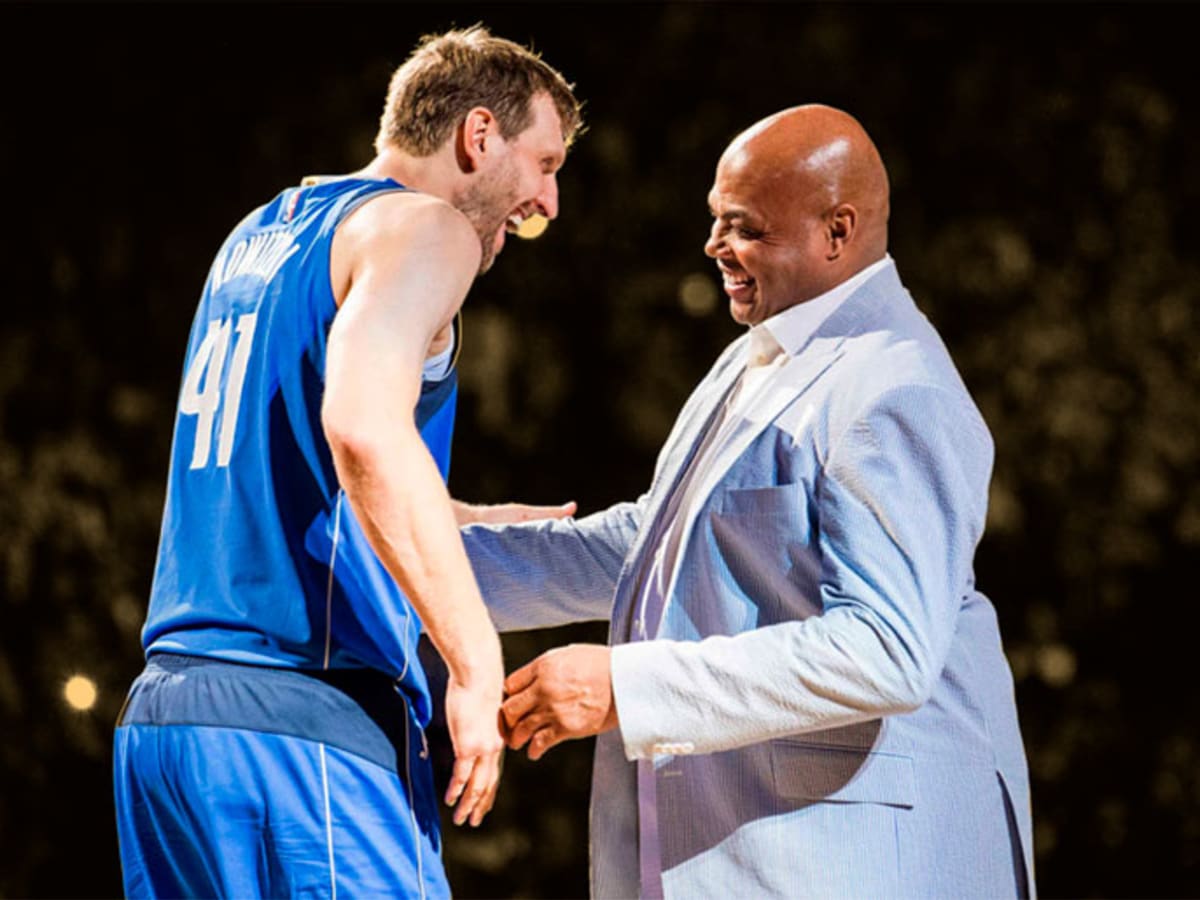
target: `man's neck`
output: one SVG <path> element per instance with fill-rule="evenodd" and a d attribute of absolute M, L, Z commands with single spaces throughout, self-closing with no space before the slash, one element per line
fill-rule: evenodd
<path fill-rule="evenodd" d="M 456 193 L 461 176 L 453 158 L 453 147 L 447 146 L 427 157 L 415 157 L 394 147 L 387 147 L 355 175 L 362 177 L 373 178 L 389 178 L 406 187 L 451 202 Z"/>

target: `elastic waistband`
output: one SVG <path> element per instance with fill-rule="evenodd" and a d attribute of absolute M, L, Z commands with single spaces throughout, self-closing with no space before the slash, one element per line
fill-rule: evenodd
<path fill-rule="evenodd" d="M 309 739 L 359 755 L 404 777 L 408 728 L 419 728 L 406 699 L 389 676 L 370 669 L 309 670 L 274 668 L 176 654 L 152 653 L 142 674 L 134 681 L 117 725 L 187 725 L 237 728 Z"/>

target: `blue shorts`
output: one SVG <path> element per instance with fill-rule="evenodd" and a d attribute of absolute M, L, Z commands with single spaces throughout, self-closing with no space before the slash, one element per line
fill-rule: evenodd
<path fill-rule="evenodd" d="M 130 897 L 338 897 L 393 896 L 439 898 L 451 896 L 441 860 L 439 808 L 424 738 L 404 699 L 386 676 L 370 672 L 308 674 L 156 653 L 132 687 L 114 738 L 114 787 L 125 894 Z"/>

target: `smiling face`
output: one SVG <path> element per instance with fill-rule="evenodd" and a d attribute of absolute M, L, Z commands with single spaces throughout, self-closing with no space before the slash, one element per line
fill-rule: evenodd
<path fill-rule="evenodd" d="M 551 220 L 558 214 L 558 190 L 556 174 L 565 160 L 566 150 L 560 118 L 553 101 L 547 94 L 538 94 L 531 101 L 533 120 L 529 127 L 507 142 L 497 131 L 488 136 L 489 150 L 486 160 L 472 183 L 455 198 L 454 205 L 466 215 L 479 233 L 483 251 L 480 273 L 487 270 L 503 247 L 506 231 L 515 231 L 526 218 L 538 213 Z"/>
<path fill-rule="evenodd" d="M 794 305 L 814 299 L 887 254 L 888 178 L 877 149 L 861 125 L 845 112 L 824 105 L 810 104 L 787 109 L 760 121 L 735 138 L 719 162 L 709 202 L 714 221 L 704 252 L 718 262 L 734 320 L 752 326 Z"/>
<path fill-rule="evenodd" d="M 741 324 L 754 325 L 796 304 L 814 298 L 828 289 L 829 272 L 827 220 L 832 198 L 824 185 L 783 161 L 765 159 L 751 144 L 735 145 L 721 158 L 708 202 L 714 220 L 704 253 L 716 260 L 730 304 L 730 315 Z"/>

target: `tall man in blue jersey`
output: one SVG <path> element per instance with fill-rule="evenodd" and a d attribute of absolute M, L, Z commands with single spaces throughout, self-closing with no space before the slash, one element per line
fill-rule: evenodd
<path fill-rule="evenodd" d="M 503 746 L 499 716 L 504 675 L 498 639 L 479 596 L 456 526 L 470 518 L 530 514 L 531 509 L 479 509 L 452 503 L 445 487 L 455 390 L 456 316 L 474 277 L 489 267 L 510 231 L 529 215 L 557 215 L 556 173 L 580 124 L 579 105 L 561 74 L 520 46 L 475 28 L 426 38 L 393 77 L 372 163 L 351 176 L 306 180 L 252 212 L 230 234 L 213 262 L 195 318 L 185 360 L 158 559 L 143 638 L 148 666 L 132 687 L 115 735 L 115 797 L 126 892 L 132 896 L 447 896 L 431 767 L 423 730 L 432 715 L 429 686 L 417 658 L 417 639 L 424 630 L 447 664 L 446 720 L 456 756 L 446 796 L 456 823 L 478 825 L 494 801 Z"/>

